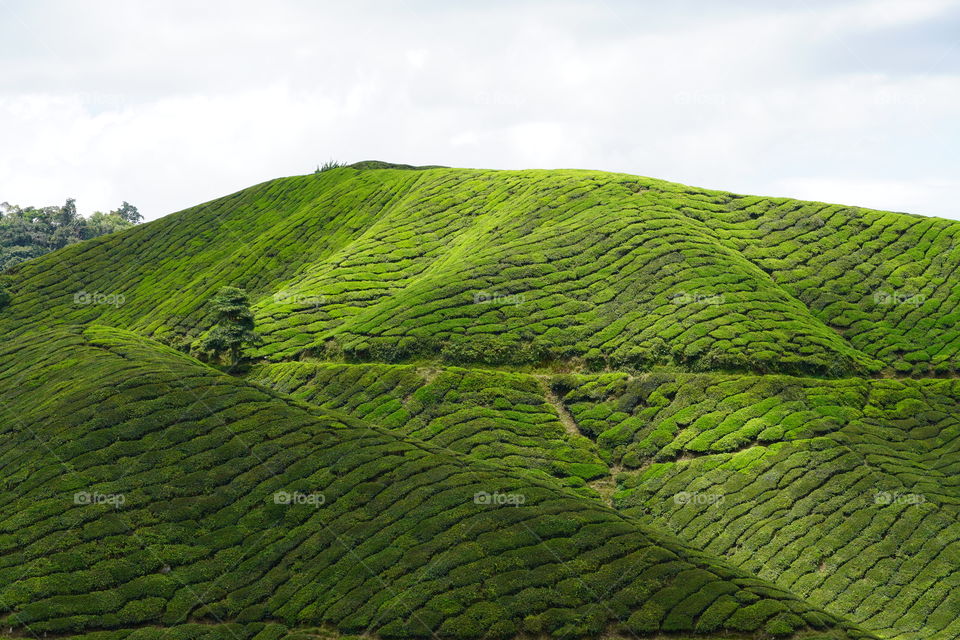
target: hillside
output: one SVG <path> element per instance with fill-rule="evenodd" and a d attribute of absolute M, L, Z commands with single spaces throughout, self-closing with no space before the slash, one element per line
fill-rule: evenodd
<path fill-rule="evenodd" d="M 431 381 L 411 366 L 281 363 L 257 367 L 250 378 L 322 407 L 346 411 L 362 419 L 463 452 L 549 473 L 635 517 L 825 607 L 887 637 L 956 637 L 960 630 L 960 554 L 960 484 L 957 480 L 960 380 L 821 380 L 783 376 L 738 376 L 707 374 L 650 374 L 634 377 L 621 373 L 536 378 L 530 375 L 494 372 L 468 373 L 455 369 L 434 374 Z M 610 468 L 601 475 L 569 453 L 571 437 L 558 427 L 565 412 Z M 536 421 L 542 432 L 532 447 L 521 438 Z M 582 470 L 580 478 L 570 478 L 573 470 Z"/>
<path fill-rule="evenodd" d="M 304 356 L 385 362 L 438 358 L 447 363 L 525 366 L 575 362 L 591 368 L 641 368 L 668 363 L 690 370 L 729 370 L 840 376 L 852 374 L 949 375 L 958 369 L 957 285 L 948 280 L 960 263 L 957 222 L 830 205 L 705 191 L 634 176 L 581 171 L 378 170 L 341 169 L 272 181 L 120 234 L 66 249 L 51 258 L 32 261 L 15 270 L 13 307 L 5 313 L 14 326 L 43 315 L 50 322 L 99 322 L 161 337 L 195 336 L 203 326 L 203 302 L 223 283 L 247 289 L 257 297 L 258 327 L 267 340 L 260 355 L 278 361 Z M 123 296 L 123 305 L 74 305 L 77 292 Z"/>
<path fill-rule="evenodd" d="M 748 638 L 946 640 L 960 638 L 960 480 L 960 387 L 956 313 L 959 222 L 826 204 L 707 191 L 637 176 L 587 171 L 491 171 L 363 163 L 274 181 L 23 263 L 0 277 L 12 300 L 0 312 L 0 457 L 5 479 L 0 508 L 0 625 L 12 637 L 275 639 L 292 638 Z M 263 342 L 232 375 L 183 353 L 210 325 L 206 301 L 224 284 L 249 291 Z"/>
<path fill-rule="evenodd" d="M 404 638 L 435 633 L 453 637 L 510 637 L 520 632 L 573 636 L 656 631 L 766 631 L 784 633 L 812 628 L 837 628 L 829 637 L 868 637 L 842 632 L 843 624 L 771 584 L 751 577 L 609 508 L 521 472 L 456 457 L 438 447 L 400 437 L 339 414 L 296 402 L 220 373 L 150 341 L 112 329 L 92 327 L 85 330 L 42 332 L 4 347 L 0 353 L 5 429 L 0 461 L 5 471 L 5 501 L 0 507 L 0 592 L 5 624 L 42 634 L 159 624 L 275 622 L 287 626 L 329 624 L 342 631 Z M 523 497 L 518 505 L 477 502 L 480 493 Z M 318 497 L 312 502 L 277 503 L 277 494 Z"/>

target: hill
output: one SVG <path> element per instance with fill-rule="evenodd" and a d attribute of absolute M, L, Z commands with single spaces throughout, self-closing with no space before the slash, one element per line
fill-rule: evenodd
<path fill-rule="evenodd" d="M 957 222 L 849 207 L 702 190 L 647 178 L 590 171 L 487 171 L 368 163 L 274 180 L 128 230 L 81 243 L 17 266 L 0 276 L 12 299 L 0 312 L 0 462 L 5 472 L 0 509 L 0 624 L 10 637 L 159 638 L 455 637 L 888 638 L 908 640 L 960 638 L 958 435 Z M 185 353 L 211 325 L 205 302 L 225 284 L 249 291 L 263 342 L 232 376 Z"/>
<path fill-rule="evenodd" d="M 318 406 L 347 411 L 368 421 L 477 457 L 491 457 L 529 469 L 540 469 L 644 521 L 887 637 L 952 638 L 960 634 L 960 525 L 957 521 L 960 489 L 955 472 L 960 460 L 960 380 L 823 380 L 776 375 L 740 376 L 713 374 L 653 373 L 635 377 L 622 373 L 544 377 L 502 372 L 469 373 L 456 369 L 425 375 L 411 366 L 280 363 L 256 367 L 251 378 Z M 570 456 L 570 442 L 586 436 L 609 470 L 601 474 L 591 458 Z M 531 445 L 521 437 L 538 422 L 541 435 Z M 577 435 L 566 434 L 559 426 L 565 415 Z"/>
<path fill-rule="evenodd" d="M 765 630 L 782 634 L 813 629 L 834 629 L 821 637 L 869 637 L 776 587 L 732 568 L 605 506 L 519 471 L 485 464 L 273 393 L 216 371 L 147 339 L 113 329 L 93 327 L 81 331 L 57 330 L 14 341 L 0 352 L 5 430 L 0 456 L 6 479 L 0 514 L 0 593 L 5 625 L 45 634 L 162 624 L 173 628 L 190 623 L 275 624 L 278 628 L 327 624 L 343 632 L 399 637 L 511 637 L 521 632 L 562 636 L 639 633 L 660 630 L 697 632 Z"/>
<path fill-rule="evenodd" d="M 14 303 L 7 316 L 17 325 L 41 314 L 58 322 L 100 322 L 171 340 L 197 336 L 204 327 L 203 302 L 221 285 L 239 286 L 255 294 L 264 357 L 281 361 L 305 356 L 391 362 L 438 358 L 450 364 L 537 366 L 554 363 L 591 368 L 640 368 L 669 363 L 690 370 L 728 370 L 838 376 L 851 374 L 948 375 L 957 371 L 960 339 L 956 329 L 958 292 L 949 278 L 960 262 L 956 222 L 831 205 L 704 191 L 635 176 L 579 171 L 386 170 L 341 168 L 318 174 L 274 180 L 118 235 L 73 247 L 15 269 Z M 122 295 L 123 305 L 75 305 L 74 294 Z"/>

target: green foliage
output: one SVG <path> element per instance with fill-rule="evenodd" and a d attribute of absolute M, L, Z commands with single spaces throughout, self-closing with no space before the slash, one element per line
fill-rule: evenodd
<path fill-rule="evenodd" d="M 337 161 L 332 160 L 328 160 L 321 165 L 318 165 L 314 173 L 317 174 L 330 170 L 346 166 L 345 164 Z"/>
<path fill-rule="evenodd" d="M 152 334 L 164 326 L 180 336 L 200 337 L 208 318 L 202 304 L 219 286 L 237 286 L 249 292 L 263 343 L 252 355 L 278 361 L 325 353 L 331 344 L 353 361 L 441 360 L 458 365 L 558 366 L 565 369 L 642 371 L 664 365 L 685 370 L 792 374 L 837 377 L 881 371 L 943 375 L 959 369 L 960 342 L 953 311 L 959 296 L 948 284 L 960 256 L 949 249 L 960 228 L 958 222 L 781 199 L 744 197 L 630 176 L 581 171 L 482 171 L 361 163 L 312 175 L 271 181 L 128 231 L 124 238 L 59 255 L 57 261 L 75 272 L 56 275 L 47 264 L 21 272 L 29 290 L 44 291 L 44 299 L 18 298 L 16 321 L 46 311 L 59 322 L 96 321 Z M 69 295 L 95 285 L 101 290 L 126 296 L 124 308 L 68 306 Z"/>
<path fill-rule="evenodd" d="M 823 380 L 769 376 L 679 375 L 667 376 L 629 413 L 615 412 L 632 387 L 630 382 L 585 376 L 564 398 L 580 421 L 598 420 L 599 444 L 633 471 L 620 474 L 616 505 L 625 513 L 634 515 L 656 527 L 675 531 L 689 543 L 726 558 L 736 566 L 770 578 L 779 585 L 869 629 L 895 628 L 895 636 L 954 637 L 960 630 L 956 616 L 932 617 L 920 612 L 896 613 L 900 602 L 922 592 L 922 599 L 951 608 L 959 605 L 960 577 L 954 574 L 954 549 L 960 542 L 960 484 L 951 473 L 957 463 L 950 454 L 960 434 L 960 384 L 955 380 Z M 769 633 L 790 633 L 797 625 L 796 617 L 784 612 L 769 620 L 772 604 L 740 608 L 726 623 L 742 630 L 757 628 L 759 610 Z M 861 607 L 868 593 L 875 606 Z"/>
<path fill-rule="evenodd" d="M 143 217 L 137 208 L 125 201 L 123 201 L 120 207 L 110 213 L 131 224 L 138 224 L 143 221 Z"/>
<path fill-rule="evenodd" d="M 116 210 L 106 214 L 98 211 L 85 218 L 77 212 L 74 199 L 68 199 L 64 205 L 39 208 L 18 206 L 6 203 L 0 204 L 0 271 L 13 267 L 28 259 L 35 258 L 74 243 L 127 228 L 143 221 L 136 207 L 125 202 Z"/>
<path fill-rule="evenodd" d="M 9 560 L 0 564 L 0 623 L 21 633 L 119 637 L 249 638 L 305 637 L 336 637 L 338 632 L 404 638 L 435 634 L 456 638 L 509 637 L 533 625 L 558 637 L 592 637 L 630 621 L 652 630 L 657 619 L 670 620 L 670 631 L 694 634 L 694 617 L 684 614 L 685 603 L 708 583 L 714 595 L 735 594 L 739 601 L 768 603 L 751 609 L 749 625 L 762 625 L 785 610 L 812 616 L 839 638 L 866 638 L 846 623 L 635 520 L 567 490 L 545 476 L 474 459 L 303 402 L 219 372 L 151 340 L 106 327 L 72 328 L 0 342 L 0 406 L 18 421 L 7 433 L 0 458 L 12 487 L 0 509 L 0 541 Z M 451 380 L 437 375 L 432 395 L 423 385 L 412 393 L 424 401 L 444 388 L 485 396 L 493 378 L 458 371 Z M 78 494 L 126 497 L 120 507 L 75 498 Z M 482 493 L 525 497 L 520 505 L 476 500 Z M 324 495 L 324 500 L 312 504 L 276 499 L 276 495 Z M 618 612 L 597 605 L 597 594 L 618 594 Z M 44 403 L 13 382 L 31 380 Z M 520 379 L 514 387 L 533 396 L 532 381 Z M 719 634 L 745 626 L 720 621 Z M 398 384 L 409 384 L 409 371 L 402 371 Z M 42 434 L 49 446 L 36 446 L 36 434 Z M 699 608 L 713 601 L 698 596 Z"/>
<path fill-rule="evenodd" d="M 564 453 L 563 443 L 579 441 L 556 428 L 560 418 L 548 395 L 557 394 L 582 434 L 597 441 L 592 454 L 627 469 L 618 475 L 617 507 L 663 530 L 673 530 L 695 547 L 705 547 L 744 569 L 772 577 L 801 596 L 872 629 L 891 624 L 885 612 L 918 587 L 933 601 L 956 602 L 951 593 L 960 589 L 951 569 L 951 544 L 960 544 L 960 529 L 945 512 L 960 509 L 960 482 L 940 473 L 939 468 L 953 469 L 953 460 L 940 458 L 960 433 L 960 384 L 954 381 L 826 380 L 780 376 L 656 373 L 635 378 L 622 373 L 556 376 L 547 381 L 531 375 L 507 372 L 370 364 L 283 363 L 257 366 L 250 378 L 314 405 L 351 414 L 366 421 L 466 454 L 526 469 L 542 469 L 564 480 L 581 468 Z M 652 605 L 630 617 L 634 629 L 684 629 L 691 623 L 708 632 L 737 610 L 729 625 L 787 636 L 806 623 L 764 599 L 759 606 L 708 609 L 722 591 L 705 591 L 668 617 Z M 871 584 L 884 586 L 871 597 L 887 605 L 861 612 L 857 581 L 865 566 L 847 559 L 881 554 L 899 570 L 869 573 Z M 934 573 L 945 577 L 919 587 L 906 569 L 925 548 Z M 957 630 L 955 617 L 935 622 L 913 614 L 897 618 L 896 628 Z M 867 525 L 883 537 L 860 536 Z M 597 467 L 582 477 L 594 480 Z M 885 539 L 886 551 L 872 548 Z"/>
<path fill-rule="evenodd" d="M 254 318 L 247 295 L 243 290 L 233 287 L 221 287 L 208 303 L 215 324 L 201 342 L 199 350 L 218 356 L 229 353 L 230 365 L 236 365 L 240 360 L 243 346 L 260 344 L 260 336 L 254 332 Z"/>
<path fill-rule="evenodd" d="M 321 408 L 346 412 L 369 423 L 392 429 L 401 434 L 477 458 L 544 473 L 562 479 L 566 485 L 577 486 L 607 474 L 609 469 L 600 457 L 595 444 L 586 437 L 566 432 L 555 407 L 545 397 L 543 384 L 534 375 L 452 368 L 440 370 L 401 365 L 353 364 L 277 363 L 257 366 L 248 375 L 249 380 L 275 388 Z"/>
<path fill-rule="evenodd" d="M 585 171 L 476 171 L 365 162 L 271 182 L 16 267 L 4 278 L 13 296 L 0 314 L 0 405 L 4 499 L 0 503 L 0 622 L 25 632 L 106 637 L 336 638 L 347 632 L 385 638 L 621 637 L 637 633 L 684 638 L 750 637 L 943 639 L 960 637 L 959 525 L 960 337 L 955 324 L 958 222 L 697 189 L 645 178 Z M 182 353 L 194 347 L 239 360 L 243 350 L 260 361 L 241 378 L 227 376 Z M 79 223 L 70 204 L 29 216 L 68 245 Z M 139 219 L 127 204 L 115 213 L 90 216 L 85 228 Z M 124 497 L 123 503 L 79 504 L 71 498 L 81 493 Z M 77 304 L 78 291 L 111 296 L 124 304 Z M 324 500 L 277 502 L 276 492 Z M 936 374 L 946 379 L 893 379 Z"/>

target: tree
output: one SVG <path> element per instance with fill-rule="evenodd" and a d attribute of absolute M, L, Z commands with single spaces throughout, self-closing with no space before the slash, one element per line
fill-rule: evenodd
<path fill-rule="evenodd" d="M 133 224 L 138 224 L 143 220 L 143 216 L 139 212 L 137 208 L 125 201 L 123 201 L 122 205 L 117 209 L 111 212 L 117 214 L 121 219 Z"/>
<path fill-rule="evenodd" d="M 224 354 L 229 354 L 231 367 L 240 362 L 242 348 L 246 345 L 261 344 L 260 336 L 254 332 L 254 318 L 247 295 L 242 289 L 224 286 L 207 302 L 215 318 L 215 324 L 201 343 L 200 349 L 219 358 Z"/>
<path fill-rule="evenodd" d="M 94 211 L 86 221 L 86 239 L 93 238 L 118 231 L 134 225 L 122 217 L 115 211 L 108 213 L 104 213 L 100 211 Z"/>
<path fill-rule="evenodd" d="M 57 227 L 67 227 L 75 225 L 79 216 L 76 208 L 75 199 L 69 197 L 63 206 L 58 208 L 54 208 L 53 213 L 54 222 Z"/>
<path fill-rule="evenodd" d="M 9 302 L 11 298 L 11 296 L 2 282 L 0 282 L 0 309 L 4 308 Z"/>

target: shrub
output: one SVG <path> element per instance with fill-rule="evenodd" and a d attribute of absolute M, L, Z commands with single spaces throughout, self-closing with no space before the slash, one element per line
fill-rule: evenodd
<path fill-rule="evenodd" d="M 322 165 L 318 165 L 314 173 L 317 174 L 333 169 L 339 168 L 347 166 L 346 164 L 338 161 L 332 160 L 327 160 Z"/>

